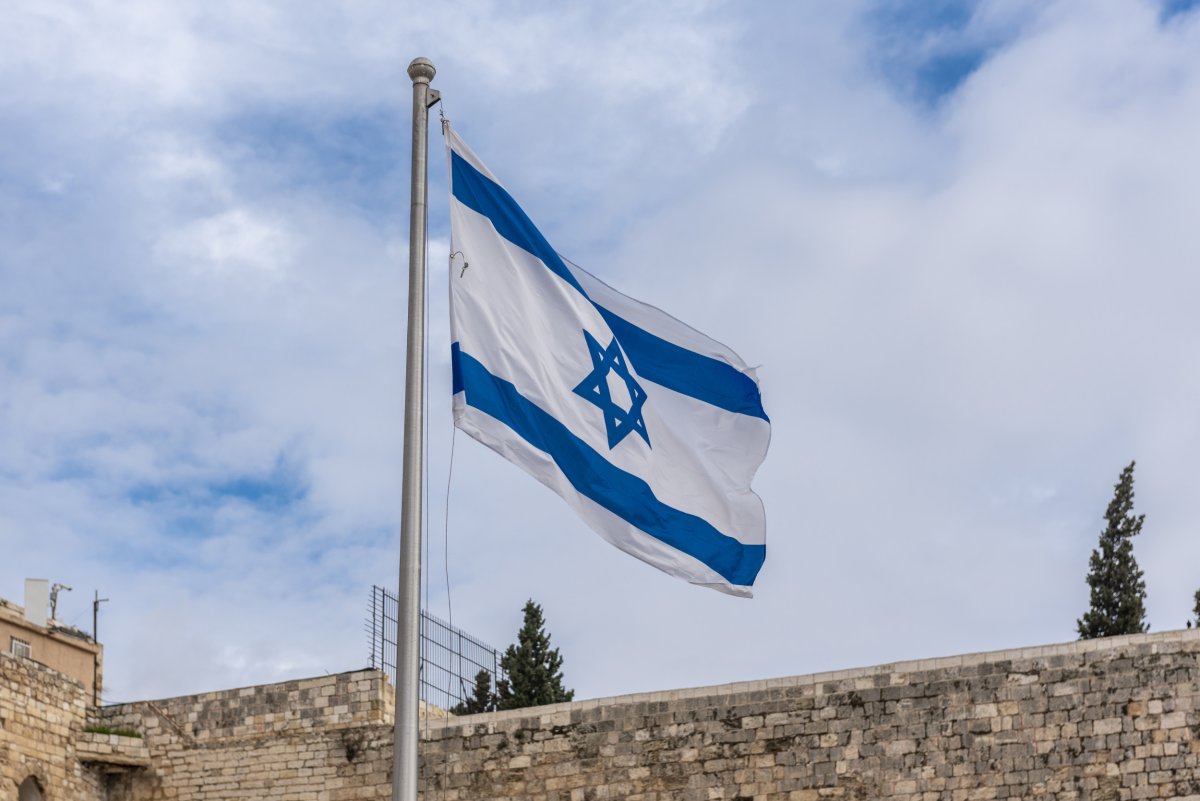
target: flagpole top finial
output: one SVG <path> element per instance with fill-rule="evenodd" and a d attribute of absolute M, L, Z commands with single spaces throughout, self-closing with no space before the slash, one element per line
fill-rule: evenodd
<path fill-rule="evenodd" d="M 413 60 L 408 67 L 407 71 L 409 76 L 414 83 L 422 82 L 427 83 L 431 82 L 436 73 L 434 66 L 430 60 L 424 57 L 418 57 Z"/>

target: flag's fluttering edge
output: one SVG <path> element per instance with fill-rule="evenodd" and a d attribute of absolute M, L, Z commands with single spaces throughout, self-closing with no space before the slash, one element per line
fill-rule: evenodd
<path fill-rule="evenodd" d="M 557 492 L 594 530 L 613 545 L 676 577 L 747 597 L 765 558 L 765 517 L 761 501 L 749 486 L 767 451 L 770 429 L 754 373 L 729 349 L 653 307 L 626 297 L 558 255 L 505 189 L 448 125 L 446 131 L 451 173 L 452 258 L 450 275 L 454 414 L 456 425 Z"/>

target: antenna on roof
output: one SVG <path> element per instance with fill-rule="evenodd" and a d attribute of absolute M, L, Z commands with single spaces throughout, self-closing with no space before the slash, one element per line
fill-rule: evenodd
<path fill-rule="evenodd" d="M 72 591 L 70 586 L 60 583 L 56 583 L 52 585 L 50 592 L 50 621 L 57 620 L 56 608 L 57 606 L 58 594 L 61 590 Z"/>
<path fill-rule="evenodd" d="M 93 656 L 93 705 L 99 708 L 101 695 L 100 684 L 99 668 L 100 660 L 100 652 L 98 649 Z M 93 641 L 99 648 L 98 631 L 98 615 L 100 604 L 110 600 L 107 598 L 100 598 L 96 589 L 93 604 Z"/>

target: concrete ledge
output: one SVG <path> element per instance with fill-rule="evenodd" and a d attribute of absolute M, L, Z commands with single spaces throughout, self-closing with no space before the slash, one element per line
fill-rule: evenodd
<path fill-rule="evenodd" d="M 79 762 L 102 766 L 105 772 L 119 772 L 124 770 L 150 767 L 151 763 L 149 749 L 143 738 L 83 731 L 76 740 L 75 745 L 76 758 Z"/>

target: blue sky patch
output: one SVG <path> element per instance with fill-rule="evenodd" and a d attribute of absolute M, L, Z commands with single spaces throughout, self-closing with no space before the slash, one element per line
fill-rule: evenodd
<path fill-rule="evenodd" d="M 408 192 L 407 118 L 388 107 L 335 116 L 297 108 L 250 109 L 230 118 L 216 128 L 216 137 L 241 172 L 252 174 L 255 186 L 270 185 L 277 191 L 318 188 L 327 200 L 332 189 L 337 200 L 353 205 L 360 212 L 371 218 L 394 219 L 406 208 Z"/>
<path fill-rule="evenodd" d="M 271 474 L 261 475 L 245 475 L 209 485 L 208 492 L 214 500 L 233 499 L 240 500 L 261 508 L 282 509 L 293 505 L 303 500 L 307 493 L 307 486 L 294 466 L 280 459 Z"/>
<path fill-rule="evenodd" d="M 900 94 L 926 105 L 934 105 L 953 92 L 984 62 L 996 43 L 982 40 L 969 28 L 977 4 L 960 0 L 937 0 L 933 2 L 915 2 L 911 0 L 896 0 L 882 3 L 866 15 L 864 23 L 875 44 L 873 61 L 889 85 Z"/>
<path fill-rule="evenodd" d="M 298 464 L 281 454 L 269 472 L 235 475 L 218 480 L 194 484 L 144 484 L 135 487 L 128 492 L 128 500 L 135 505 L 173 505 L 184 515 L 198 514 L 204 515 L 232 501 L 240 501 L 264 510 L 283 511 L 303 501 L 308 492 L 308 485 Z"/>
<path fill-rule="evenodd" d="M 1200 0 L 1163 0 L 1162 5 L 1162 19 L 1166 21 L 1182 14 L 1186 14 L 1200 6 Z"/>

